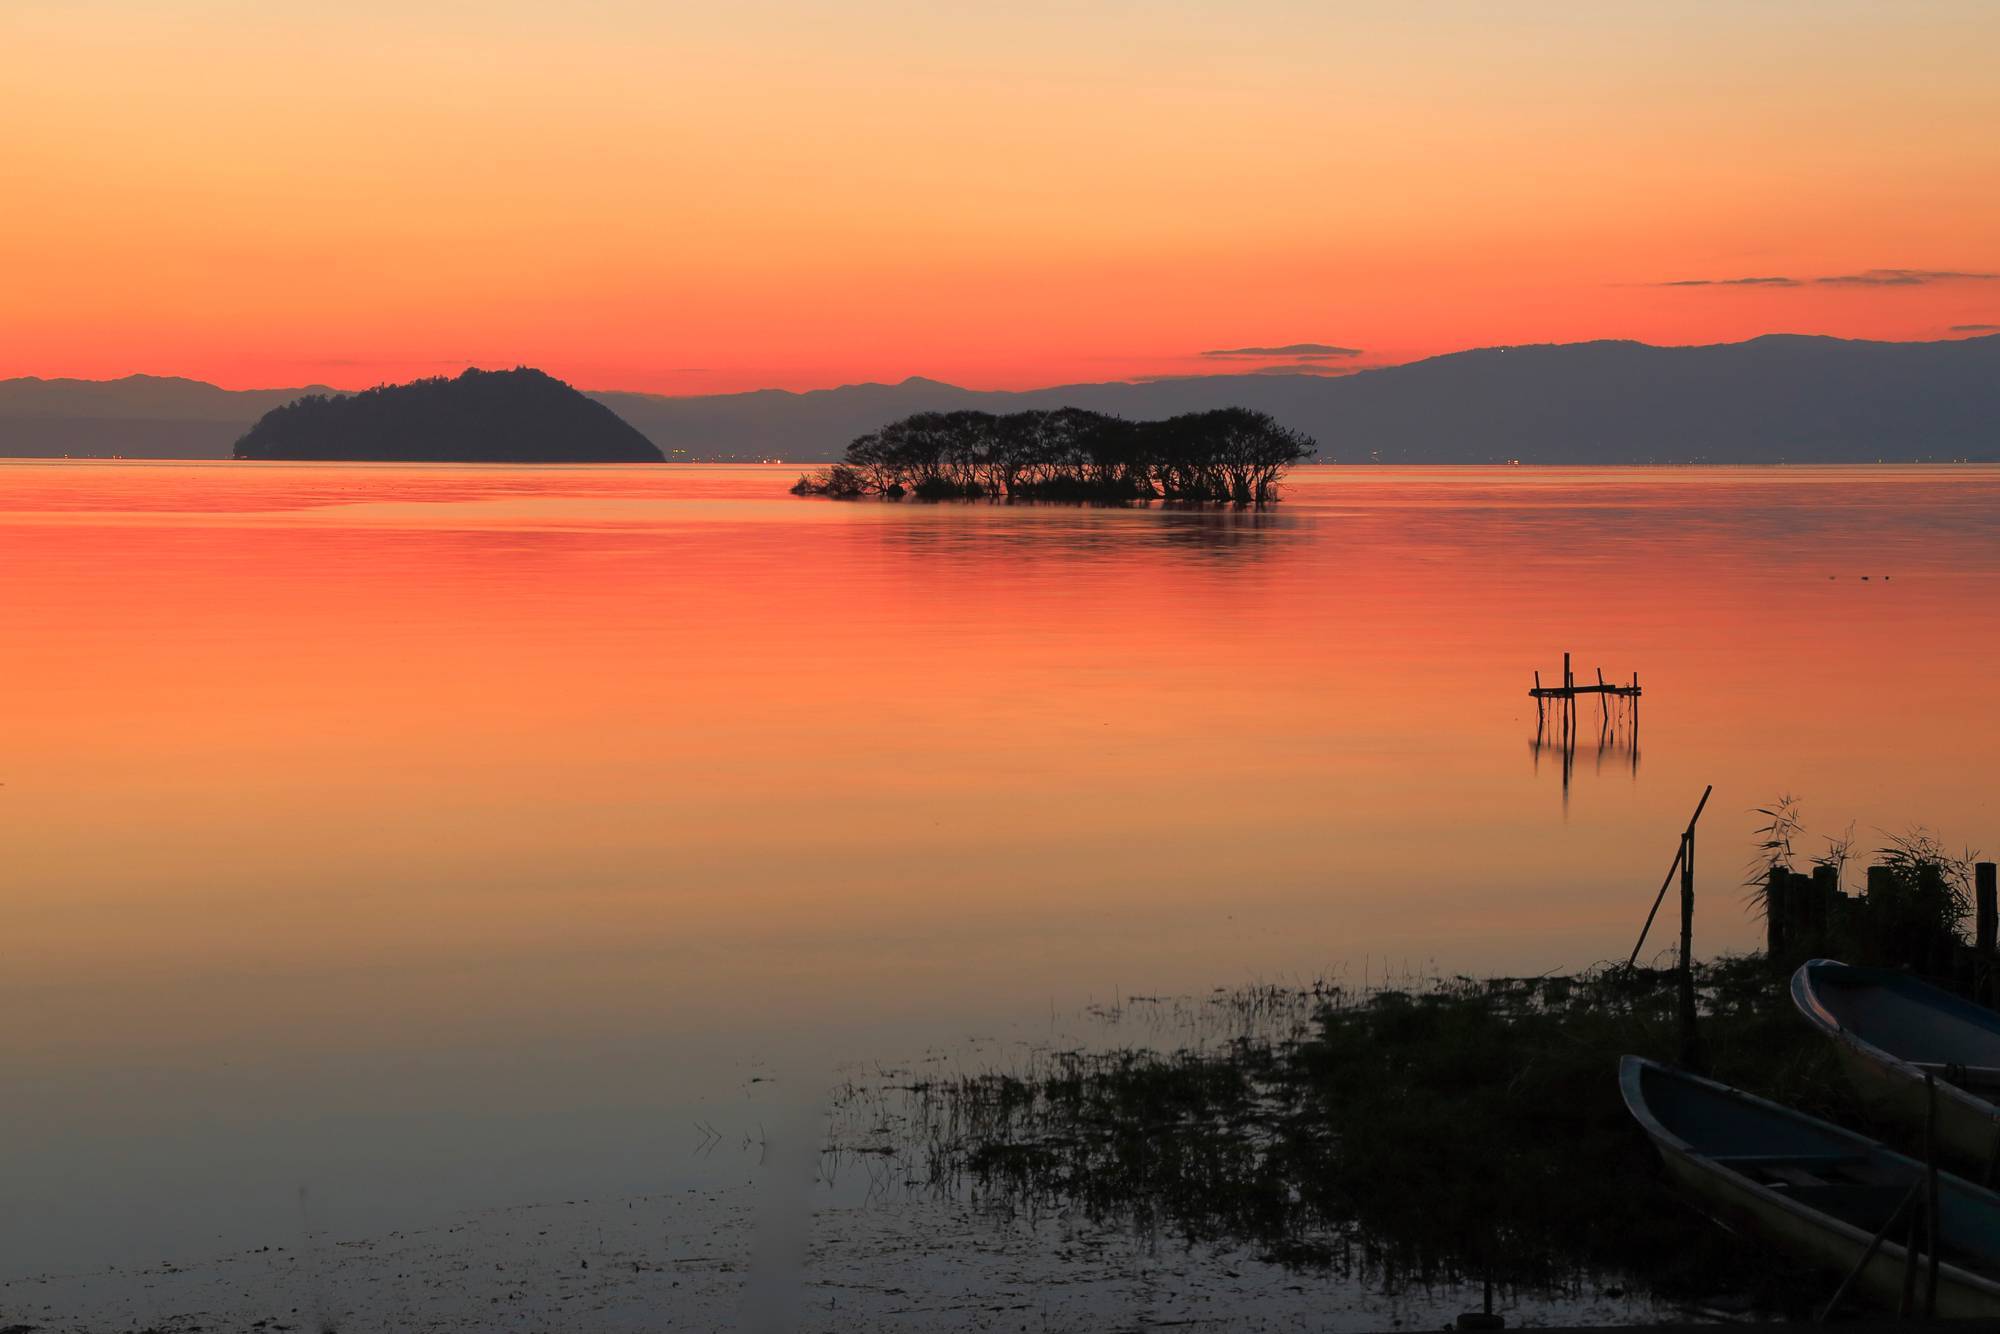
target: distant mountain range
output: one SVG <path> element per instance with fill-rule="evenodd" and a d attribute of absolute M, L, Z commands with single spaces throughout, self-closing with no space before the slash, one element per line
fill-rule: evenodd
<path fill-rule="evenodd" d="M 235 392 L 186 378 L 137 375 L 106 381 L 24 378 L 0 380 L 0 456 L 56 457 L 227 458 L 234 443 L 264 412 L 307 395 L 338 392 L 320 385 Z"/>
<path fill-rule="evenodd" d="M 1061 386 L 1029 391 L 974 391 L 920 378 L 799 393 L 777 390 L 681 397 L 615 391 L 593 393 L 674 460 L 779 458 L 803 462 L 831 460 L 857 435 L 912 412 L 963 407 L 999 411 L 1072 405 L 1144 419 L 1234 404 L 1259 409 L 1319 440 L 1323 461 L 1400 463 L 1753 463 L 2000 459 L 2000 336 L 1900 344 L 1774 334 L 1735 344 L 1665 348 L 1622 340 L 1480 349 L 1345 376 L 1227 375 Z M 0 381 L 0 455 L 220 458 L 265 410 L 321 388 L 230 392 L 194 381 L 137 376 L 106 382 L 24 379 Z"/>

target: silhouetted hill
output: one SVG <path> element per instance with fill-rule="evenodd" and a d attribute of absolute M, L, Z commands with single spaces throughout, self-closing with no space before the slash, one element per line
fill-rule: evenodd
<path fill-rule="evenodd" d="M 312 395 L 269 411 L 234 446 L 237 459 L 501 463 L 661 462 L 661 452 L 609 408 L 537 369 L 525 368 L 496 372 L 468 369 L 455 379 L 439 377 L 342 396 Z"/>
<path fill-rule="evenodd" d="M 922 379 L 801 393 L 774 391 L 705 397 L 599 394 L 664 449 L 701 457 L 777 457 L 805 462 L 835 460 L 849 439 L 914 412 L 976 409 L 998 413 L 1069 405 L 1134 418 L 1160 418 L 1233 404 L 1259 410 L 1320 441 L 1322 461 L 1412 463 L 1484 463 L 1510 460 L 1546 464 L 1836 462 L 2000 457 L 2000 336 L 1921 343 L 1871 342 L 1774 334 L 1737 344 L 1671 348 L 1612 341 L 1482 349 L 1339 377 L 1267 375 L 1207 376 L 1139 383 L 1084 384 L 1021 392 L 970 391 Z"/>
<path fill-rule="evenodd" d="M 1340 461 L 1594 463 L 1699 462 L 1827 462 L 2000 457 L 2000 336 L 1905 344 L 1775 334 L 1737 344 L 1685 347 L 1606 342 L 1481 349 L 1337 378 L 1277 375 L 1207 376 L 1139 383 L 1080 384 L 1014 393 L 967 390 L 921 378 L 800 393 L 774 390 L 686 398 L 612 391 L 592 394 L 673 458 L 778 458 L 803 462 L 835 460 L 854 437 L 915 412 L 972 408 L 998 413 L 1069 405 L 1144 420 L 1234 405 L 1260 410 L 1320 441 L 1322 458 Z M 0 381 L 0 454 L 84 453 L 222 458 L 235 434 L 295 390 L 235 394 L 190 382 L 135 377 L 113 382 Z M 243 424 L 221 432 L 226 412 Z M 206 425 L 194 412 L 217 412 Z"/>
<path fill-rule="evenodd" d="M 1736 344 L 1663 348 L 1625 341 L 1486 349 L 1355 375 L 1328 409 L 1340 426 L 1326 435 L 1344 459 L 1373 448 L 1386 461 L 1482 462 L 1510 458 L 1536 463 L 1708 462 L 1715 463 L 1829 462 L 2000 457 L 2000 337 L 1917 343 L 1864 342 L 1812 336 L 1771 335 Z"/>

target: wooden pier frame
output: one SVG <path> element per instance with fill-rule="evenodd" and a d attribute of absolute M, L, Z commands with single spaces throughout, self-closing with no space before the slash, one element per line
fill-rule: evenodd
<path fill-rule="evenodd" d="M 1534 685 L 1528 694 L 1539 701 L 1560 700 L 1573 704 L 1578 696 L 1588 694 L 1600 695 L 1600 702 L 1606 698 L 1638 699 L 1642 693 L 1636 670 L 1629 684 L 1606 684 L 1601 667 L 1597 669 L 1597 684 L 1577 685 L 1571 669 L 1571 653 L 1565 652 L 1563 656 L 1563 685 L 1543 687 L 1538 669 L 1534 674 Z"/>
<path fill-rule="evenodd" d="M 1565 806 L 1567 801 L 1578 746 L 1582 738 L 1576 715 L 1577 701 L 1581 696 L 1596 695 L 1600 706 L 1600 723 L 1596 745 L 1598 769 L 1609 755 L 1623 755 L 1636 775 L 1639 761 L 1638 713 L 1637 701 L 1642 693 L 1636 671 L 1628 684 L 1607 683 L 1601 668 L 1597 669 L 1595 684 L 1577 684 L 1569 652 L 1563 653 L 1562 685 L 1544 686 L 1538 669 L 1533 672 L 1533 685 L 1528 694 L 1537 704 L 1536 734 L 1530 746 L 1538 764 L 1544 749 L 1560 757 Z"/>

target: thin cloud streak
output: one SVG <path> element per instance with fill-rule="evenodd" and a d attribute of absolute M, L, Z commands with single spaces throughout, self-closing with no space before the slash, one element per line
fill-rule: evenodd
<path fill-rule="evenodd" d="M 1200 357 L 1210 359 L 1265 359 L 1288 357 L 1303 361 L 1352 358 L 1361 355 L 1363 350 L 1318 343 L 1296 343 L 1276 346 L 1258 346 L 1208 350 L 1198 353 Z"/>
<path fill-rule="evenodd" d="M 1799 280 L 1784 276 L 1750 276 L 1724 279 L 1687 279 L 1666 281 L 1653 285 L 1661 287 L 1757 286 L 1762 287 L 1797 287 L 1803 285 Z"/>
<path fill-rule="evenodd" d="M 1970 271 L 1893 268 L 1877 268 L 1851 273 L 1819 276 L 1804 280 L 1782 275 L 1683 279 L 1659 282 L 1650 285 L 1666 288 L 1737 287 L 1794 288 L 1812 286 L 1883 287 L 1912 287 L 1955 282 L 1983 282 L 2000 280 L 2000 273 Z"/>
<path fill-rule="evenodd" d="M 1303 376 L 1321 378 L 1340 378 L 1362 371 L 1381 368 L 1378 363 L 1358 363 L 1330 364 L 1324 361 L 1299 361 L 1267 365 L 1236 367 L 1206 371 L 1150 374 L 1130 377 L 1128 383 L 1156 383 L 1181 380 L 1251 376 Z"/>
<path fill-rule="evenodd" d="M 2000 280 L 2000 273 L 1898 269 L 1872 269 L 1860 273 L 1820 277 L 1815 280 L 1818 284 L 1858 286 L 1915 286 L 1948 282 L 1980 282 Z"/>

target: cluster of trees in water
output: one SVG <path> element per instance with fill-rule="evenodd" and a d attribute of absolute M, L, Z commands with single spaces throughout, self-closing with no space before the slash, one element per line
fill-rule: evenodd
<path fill-rule="evenodd" d="M 859 437 L 848 446 L 843 460 L 821 473 L 800 476 L 793 493 L 848 498 L 870 495 L 932 499 L 1007 498 L 1119 503 L 1146 500 L 1262 504 L 1271 501 L 1285 469 L 1316 452 L 1314 440 L 1253 409 L 1227 408 L 1186 414 L 1158 421 L 1133 421 L 1073 407 L 1002 414 L 972 411 L 918 413 Z"/>

